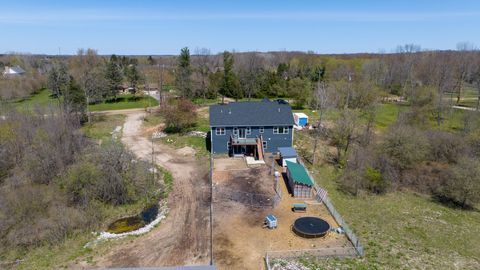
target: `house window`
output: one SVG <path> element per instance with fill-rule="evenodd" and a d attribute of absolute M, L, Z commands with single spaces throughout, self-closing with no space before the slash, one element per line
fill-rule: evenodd
<path fill-rule="evenodd" d="M 259 127 L 259 133 L 264 133 L 264 127 Z"/>
<path fill-rule="evenodd" d="M 267 141 L 263 141 L 263 149 L 267 149 Z"/>
<path fill-rule="evenodd" d="M 216 135 L 225 135 L 226 133 L 225 128 L 221 127 L 217 127 L 219 128 L 216 128 Z"/>
<path fill-rule="evenodd" d="M 229 140 L 227 143 L 227 150 L 230 151 L 231 149 L 231 143 Z"/>
<path fill-rule="evenodd" d="M 246 127 L 246 135 L 251 135 L 251 127 Z"/>
<path fill-rule="evenodd" d="M 274 127 L 273 130 L 273 134 L 287 134 L 289 133 L 289 129 L 290 128 L 281 126 L 279 127 Z"/>
<path fill-rule="evenodd" d="M 237 136 L 238 134 L 238 129 L 239 128 L 235 127 L 233 129 L 233 135 Z"/>

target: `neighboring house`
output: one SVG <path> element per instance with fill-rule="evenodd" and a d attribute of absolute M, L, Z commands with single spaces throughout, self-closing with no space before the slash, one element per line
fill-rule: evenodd
<path fill-rule="evenodd" d="M 19 66 L 12 67 L 8 66 L 5 66 L 4 73 L 3 71 L 3 76 L 6 77 L 20 76 L 25 74 L 26 73 L 24 69 L 23 69 Z"/>
<path fill-rule="evenodd" d="M 292 193 L 294 197 L 307 198 L 312 197 L 312 188 L 314 185 L 313 181 L 310 177 L 307 171 L 303 165 L 290 161 L 286 161 L 287 167 L 287 172 L 286 172 L 288 180 L 288 184 Z"/>
<path fill-rule="evenodd" d="M 210 106 L 211 149 L 212 154 L 229 154 L 230 156 L 241 155 L 246 155 L 253 156 L 257 159 L 263 159 L 264 152 L 277 152 L 278 147 L 291 147 L 293 140 L 293 129 L 294 121 L 290 105 L 285 101 L 282 100 L 272 101 L 265 99 L 261 101 L 249 102 L 234 102 L 227 104 L 214 105 Z"/>

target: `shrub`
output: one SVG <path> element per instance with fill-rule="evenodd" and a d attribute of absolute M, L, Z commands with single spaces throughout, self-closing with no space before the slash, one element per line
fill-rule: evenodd
<path fill-rule="evenodd" d="M 191 101 L 184 99 L 174 101 L 163 109 L 162 112 L 164 115 L 166 127 L 164 131 L 174 133 L 184 132 L 195 125 L 197 119 L 197 115 L 195 109 L 195 105 Z"/>
<path fill-rule="evenodd" d="M 369 189 L 370 190 L 375 193 L 383 193 L 387 190 L 388 184 L 388 182 L 383 178 L 382 173 L 378 170 L 369 166 L 365 169 L 364 176 L 364 177 L 367 181 L 367 185 Z"/>
<path fill-rule="evenodd" d="M 429 148 L 429 143 L 422 132 L 410 126 L 397 124 L 390 129 L 386 137 L 382 147 L 383 152 L 388 156 L 394 166 L 400 170 L 403 170 L 411 168 L 416 164 L 425 161 Z"/>
<path fill-rule="evenodd" d="M 430 147 L 430 159 L 434 161 L 445 162 L 453 163 L 457 161 L 459 157 L 465 153 L 465 145 L 462 137 L 452 133 L 440 131 L 430 131 L 426 133 L 429 139 Z"/>
<path fill-rule="evenodd" d="M 465 208 L 473 207 L 480 202 L 480 162 L 478 159 L 468 158 L 461 158 L 457 164 L 450 168 L 450 177 L 446 177 L 444 185 L 438 190 L 437 195 L 441 198 L 452 202 Z"/>

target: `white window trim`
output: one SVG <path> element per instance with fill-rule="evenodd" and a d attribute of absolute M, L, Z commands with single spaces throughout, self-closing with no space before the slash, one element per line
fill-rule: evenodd
<path fill-rule="evenodd" d="M 264 127 L 259 127 L 259 133 L 264 133 Z"/>
<path fill-rule="evenodd" d="M 289 134 L 289 127 L 284 127 L 283 135 L 284 134 Z"/>
<path fill-rule="evenodd" d="M 245 130 L 245 134 L 247 135 L 251 135 L 251 127 L 246 127 Z"/>
<path fill-rule="evenodd" d="M 263 149 L 267 149 L 268 145 L 268 142 L 267 141 L 263 141 Z"/>
<path fill-rule="evenodd" d="M 234 127 L 233 130 L 233 135 L 238 136 L 239 132 L 238 127 Z"/>
<path fill-rule="evenodd" d="M 277 126 L 278 127 L 273 127 L 273 134 L 279 134 L 279 127 Z"/>
<path fill-rule="evenodd" d="M 221 136 L 226 135 L 226 131 L 224 127 L 217 127 L 216 130 L 216 134 L 217 136 Z"/>
<path fill-rule="evenodd" d="M 227 143 L 227 150 L 230 151 L 231 147 L 231 143 L 229 140 Z"/>

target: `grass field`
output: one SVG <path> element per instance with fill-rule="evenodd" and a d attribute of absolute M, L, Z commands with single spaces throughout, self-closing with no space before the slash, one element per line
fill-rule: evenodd
<path fill-rule="evenodd" d="M 140 108 L 144 108 L 152 106 L 157 106 L 158 104 L 157 100 L 149 96 L 136 97 L 132 95 L 128 94 L 119 96 L 115 99 L 111 99 L 101 103 L 89 105 L 89 110 L 93 112 L 94 111 L 114 110 L 129 109 Z"/>
<path fill-rule="evenodd" d="M 186 146 L 192 147 L 196 150 L 197 156 L 206 156 L 210 153 L 207 148 L 206 139 L 204 138 L 186 135 L 190 131 L 197 131 L 208 132 L 210 129 L 208 115 L 208 109 L 206 112 L 203 110 L 199 110 L 198 115 L 197 121 L 195 126 L 187 130 L 182 134 L 169 134 L 165 137 L 160 139 L 164 144 L 170 145 L 176 148 L 182 148 Z M 165 122 L 162 116 L 157 114 L 152 114 L 145 117 L 144 125 L 151 127 L 160 125 Z"/>
<path fill-rule="evenodd" d="M 399 191 L 391 192 L 385 195 L 370 195 L 366 194 L 356 197 L 344 193 L 338 189 L 337 179 L 343 171 L 330 164 L 324 164 L 309 168 L 319 185 L 327 189 L 334 205 L 359 238 L 365 248 L 366 254 L 365 258 L 349 259 L 333 259 L 318 261 L 304 259 L 298 260 L 311 269 L 480 269 L 480 250 L 477 245 L 480 241 L 480 206 L 475 210 L 464 210 L 447 206 L 435 201 L 429 196 L 407 191 Z M 381 104 L 378 109 L 375 121 L 375 128 L 382 133 L 386 131 L 397 120 L 399 112 L 407 110 L 409 106 L 392 104 Z M 443 123 L 438 127 L 433 115 L 426 123 L 426 127 L 453 132 L 457 132 L 463 128 L 463 117 L 465 112 L 461 110 L 452 110 L 445 115 Z M 300 154 L 310 155 L 310 139 L 307 133 L 296 133 L 296 141 L 297 149 Z M 331 111 L 326 119 L 333 120 L 338 116 Z M 315 120 L 315 114 L 310 111 L 303 111 Z"/>
<path fill-rule="evenodd" d="M 136 97 L 130 94 L 118 96 L 116 100 L 112 99 L 105 101 L 101 103 L 93 104 L 89 105 L 89 111 L 117 110 L 124 109 L 145 108 L 151 106 L 157 106 L 158 104 L 157 100 L 149 96 Z M 37 93 L 27 98 L 7 103 L 20 110 L 32 109 L 37 106 L 41 107 L 45 107 L 53 105 L 58 105 L 58 100 L 50 95 L 50 91 L 47 89 L 42 89 Z"/>
<path fill-rule="evenodd" d="M 52 97 L 50 91 L 47 89 L 42 89 L 37 93 L 27 98 L 21 99 L 13 102 L 9 102 L 10 105 L 19 110 L 24 110 L 33 109 L 36 107 L 45 107 L 53 105 L 57 106 L 58 105 L 58 101 L 56 98 Z"/>
<path fill-rule="evenodd" d="M 96 140 L 102 141 L 111 140 L 112 136 L 111 132 L 118 126 L 122 126 L 125 119 L 125 115 L 92 115 L 92 123 L 86 123 L 82 128 L 83 132 L 89 137 Z"/>
<path fill-rule="evenodd" d="M 480 241 L 480 213 L 479 209 L 468 211 L 449 207 L 432 200 L 430 196 L 420 195 L 410 192 L 396 192 L 381 196 L 375 195 L 367 195 L 356 197 L 350 196 L 339 191 L 335 179 L 340 175 L 341 171 L 329 165 L 324 165 L 313 170 L 314 176 L 319 184 L 327 189 L 335 206 L 360 239 L 366 249 L 366 257 L 358 259 L 332 260 L 319 262 L 313 265 L 312 269 L 474 269 L 480 268 L 480 250 L 477 245 Z"/>

